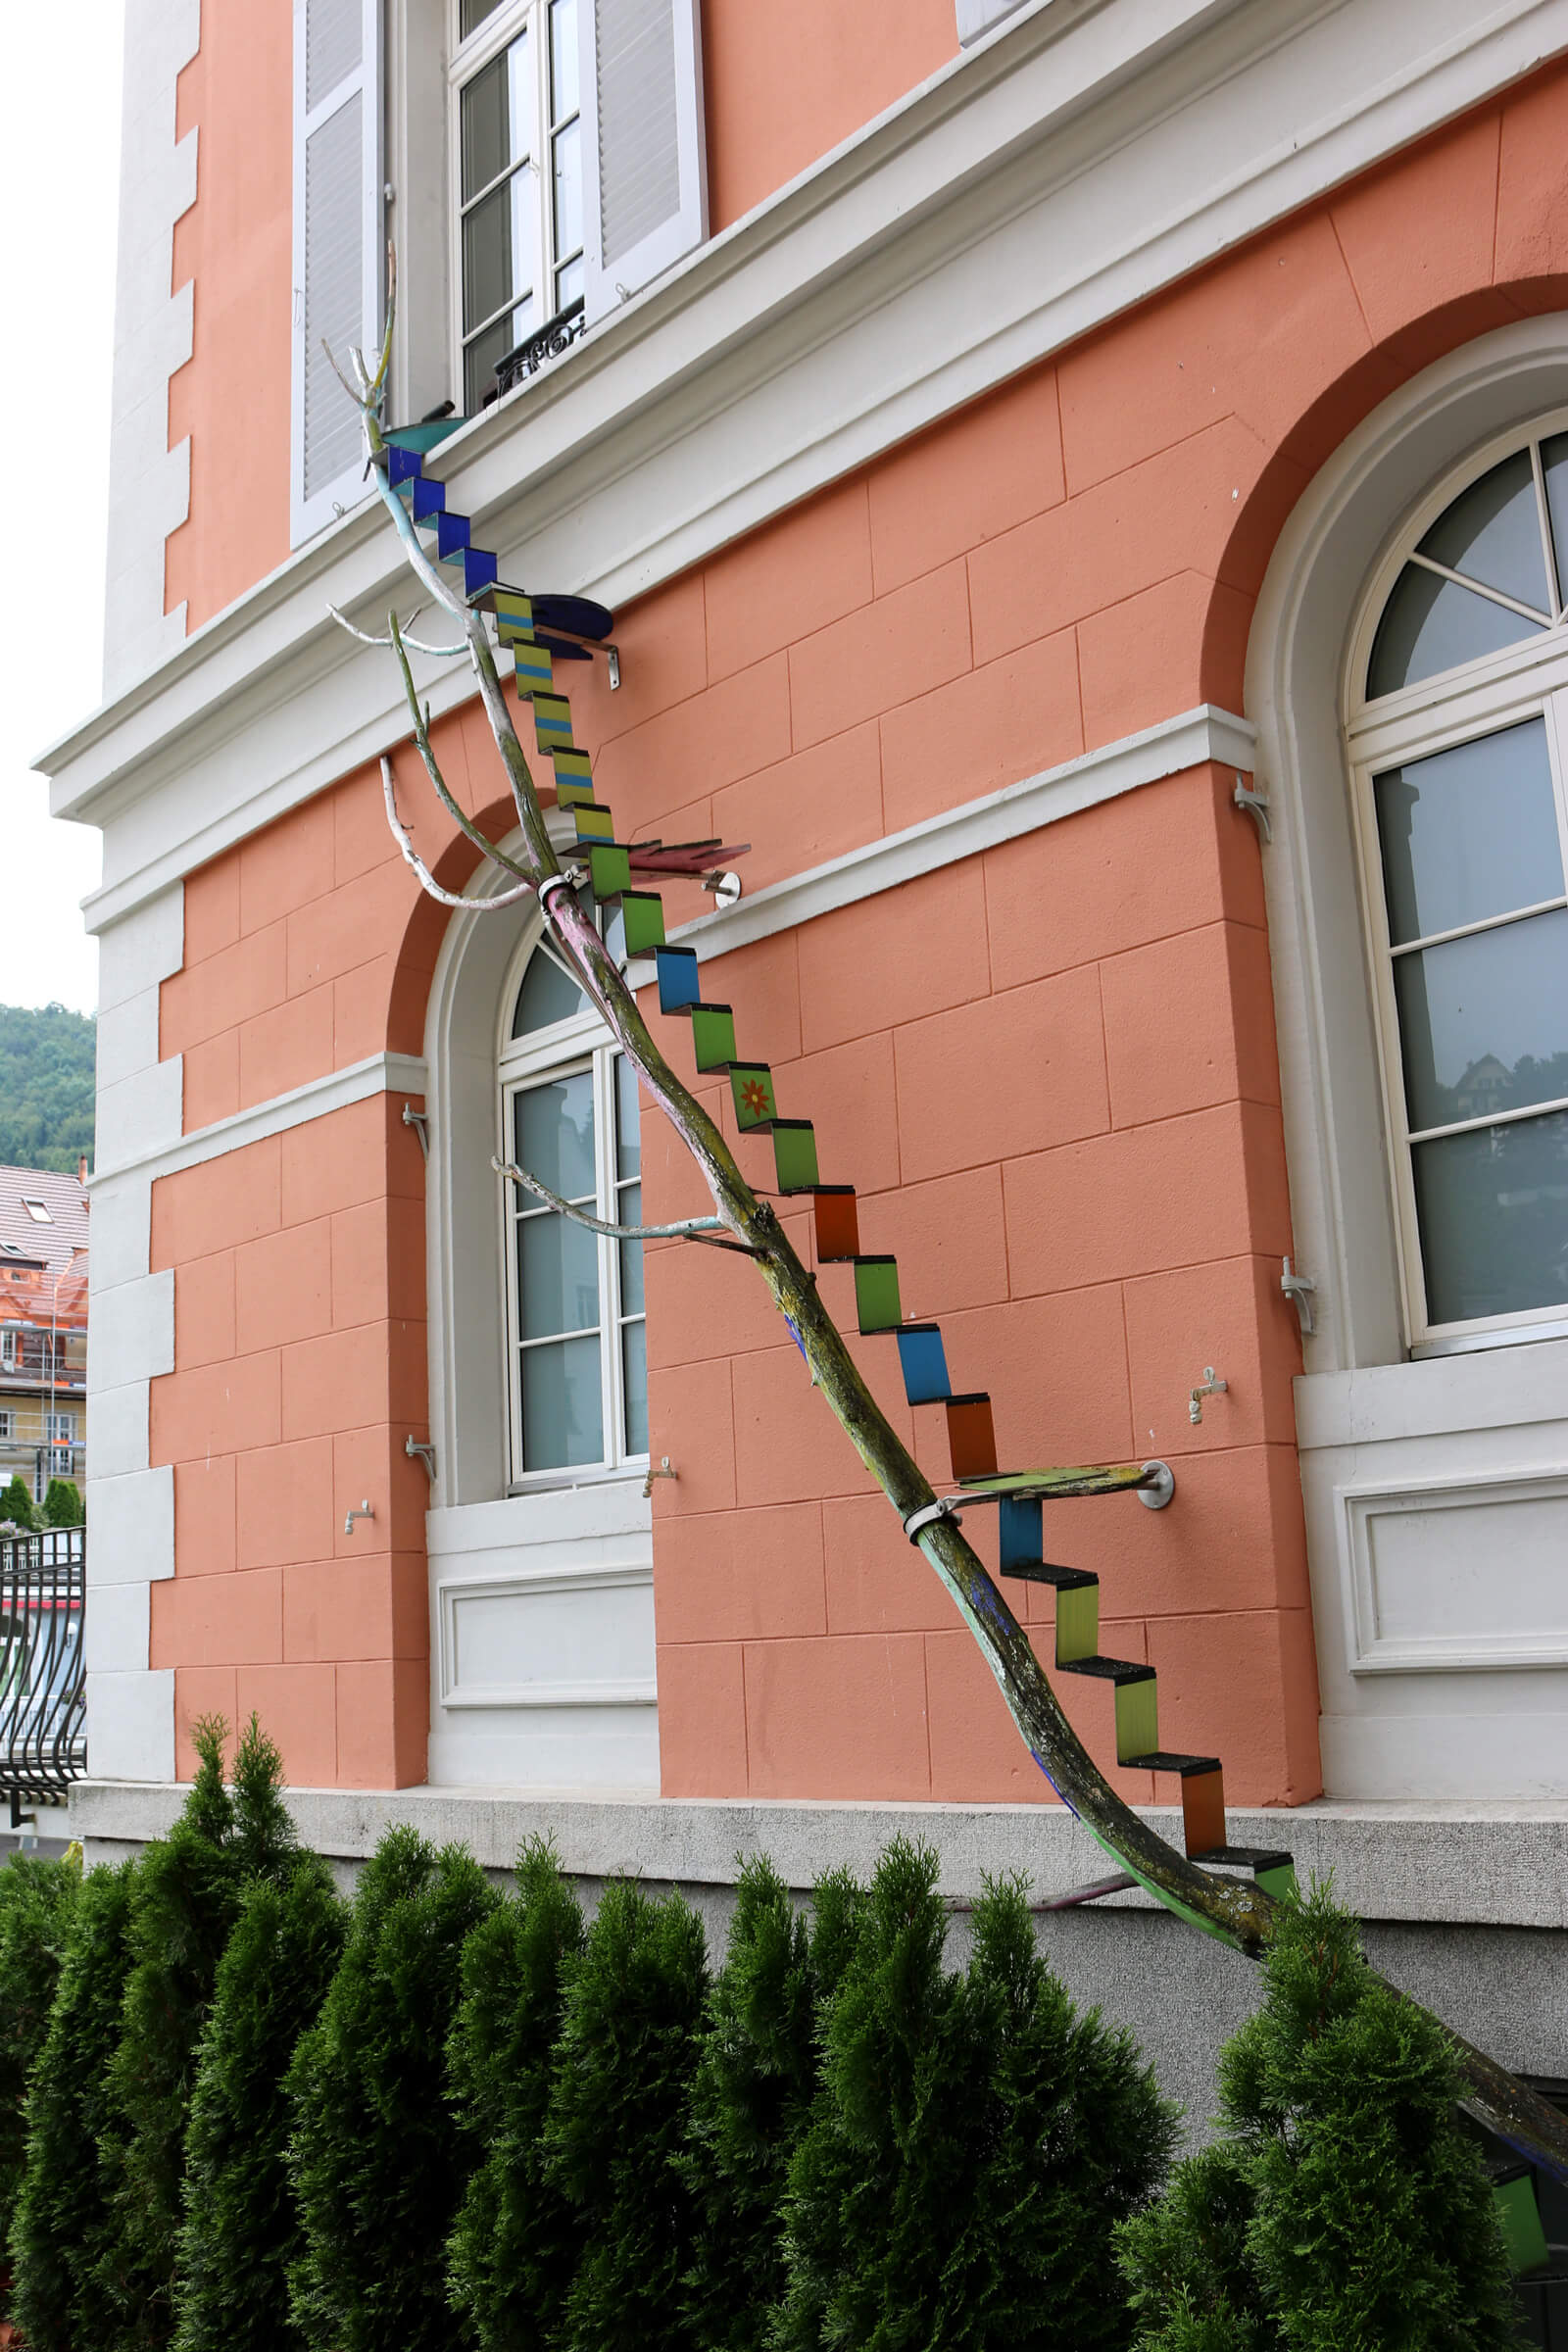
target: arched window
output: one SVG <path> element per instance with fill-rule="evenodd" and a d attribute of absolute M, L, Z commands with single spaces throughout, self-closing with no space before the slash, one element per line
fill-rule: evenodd
<path fill-rule="evenodd" d="M 1490 448 L 1431 497 L 1378 571 L 1352 648 L 1346 714 L 1363 899 L 1368 924 L 1407 1339 L 1427 1350 L 1535 1336 L 1568 1321 L 1568 804 L 1564 784 L 1568 732 L 1568 417 Z"/>
<path fill-rule="evenodd" d="M 509 1183 L 504 1205 L 508 1309 L 507 1336 L 512 1485 L 560 1484 L 564 1475 L 616 1470 L 648 1452 L 642 1244 L 600 1236 Z M 640 1222 L 640 1124 L 636 1078 L 576 981 L 546 945 L 536 945 L 508 986 L 499 1057 L 503 1152 L 552 1191 L 604 1221 L 624 1225 Z"/>

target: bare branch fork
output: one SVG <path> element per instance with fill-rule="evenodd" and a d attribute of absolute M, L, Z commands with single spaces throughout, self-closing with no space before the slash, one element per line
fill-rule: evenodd
<path fill-rule="evenodd" d="M 460 629 L 514 800 L 521 840 L 516 856 L 503 853 L 470 823 L 440 776 L 395 614 L 389 617 L 388 639 L 400 663 L 416 743 L 438 800 L 467 840 L 514 885 L 488 899 L 458 898 L 440 887 L 416 853 L 397 810 L 390 761 L 381 761 L 388 820 L 403 857 L 433 899 L 479 913 L 537 897 L 543 936 L 597 1008 L 647 1092 L 669 1118 L 702 1173 L 715 1207 L 713 1217 L 647 1231 L 719 1240 L 753 1256 L 830 1409 L 968 1625 L 1033 1757 L 1057 1793 L 1116 1865 L 1186 1922 L 1255 1957 L 1269 1938 L 1274 1904 L 1263 1887 L 1205 1870 L 1169 1844 L 1112 1790 L 1071 1727 L 1026 1634 L 961 1530 L 883 1413 L 772 1207 L 752 1190 L 716 1123 L 664 1060 L 627 985 L 554 851 L 528 764 L 505 697 L 482 613 L 454 593 L 432 564 L 384 467 L 380 405 L 390 363 L 396 296 L 395 255 L 389 254 L 387 324 L 374 373 L 357 351 L 351 355 L 359 392 L 336 370 L 360 409 L 373 477 L 415 577 Z M 1469 2103 L 1488 2125 L 1533 2159 L 1568 2180 L 1568 2121 L 1488 2058 L 1454 2038 L 1468 2078 Z M 565 1209 L 524 1171 L 506 1165 L 506 1177 Z"/>

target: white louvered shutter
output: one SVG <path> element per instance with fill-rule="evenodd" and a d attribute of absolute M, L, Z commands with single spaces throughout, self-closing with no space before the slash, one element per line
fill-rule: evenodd
<path fill-rule="evenodd" d="M 707 233 L 707 193 L 699 16 L 701 0 L 583 0 L 579 13 L 585 172 L 585 300 L 589 323 L 606 315 L 702 241 Z"/>
<path fill-rule="evenodd" d="M 335 376 L 322 345 L 327 343 L 350 381 L 349 347 L 359 346 L 372 362 L 380 332 L 382 265 L 381 77 L 379 0 L 294 0 L 293 337 L 291 539 L 297 546 L 363 494 L 363 446 L 358 412 Z"/>

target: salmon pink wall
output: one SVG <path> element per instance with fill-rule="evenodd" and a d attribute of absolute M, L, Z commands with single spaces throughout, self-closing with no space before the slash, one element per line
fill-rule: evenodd
<path fill-rule="evenodd" d="M 902 97 L 958 53 L 954 0 L 797 0 L 789 9 L 759 6 L 756 0 L 703 0 L 702 21 L 710 227 L 717 233 Z"/>
<path fill-rule="evenodd" d="M 1316 1789 L 1315 1694 L 1289 1396 L 1298 1340 L 1276 1281 L 1290 1239 L 1256 838 L 1219 772 L 1174 778 L 725 959 L 743 1049 L 774 1062 L 785 1111 L 818 1121 L 826 1175 L 861 1188 L 865 1247 L 899 1251 L 908 1311 L 944 1315 L 956 1378 L 991 1388 L 1007 1456 L 1171 1456 L 1181 1476 L 1179 1506 L 1162 1516 L 1114 1502 L 1062 1505 L 1052 1523 L 1074 1560 L 1103 1569 L 1106 1643 L 1159 1665 L 1164 1738 L 1223 1754 L 1233 1797 L 1293 1802 Z M 1567 76 L 1559 70 L 1390 165 L 675 581 L 620 618 L 625 686 L 571 682 L 576 729 L 623 824 L 752 840 L 751 890 L 1208 700 L 1239 709 L 1251 604 L 1278 528 L 1315 464 L 1398 380 L 1489 324 L 1568 299 Z M 652 1442 L 681 1472 L 655 1490 L 662 1741 L 671 1794 L 1041 1796 L 971 1645 L 813 1399 L 744 1266 L 672 1249 L 651 1252 Z M 408 1131 L 389 1126 L 340 1205 L 333 1120 L 253 1150 L 265 1225 L 232 1231 L 225 1161 L 159 1186 L 159 1263 L 176 1267 L 176 1374 L 154 1388 L 155 1459 L 252 1461 L 229 1517 L 242 1532 L 268 1458 L 377 1428 L 394 1454 L 416 1410 L 416 1307 L 394 1286 L 390 1255 L 421 1178 Z M 388 1047 L 417 1052 L 442 922 L 394 856 L 368 769 L 189 878 L 185 968 L 163 987 L 162 1051 L 182 1053 L 191 1128 Z M 274 1633 L 271 1576 L 339 1558 L 322 1514 L 264 1559 L 211 1547 L 183 1476 L 176 1579 L 158 1597 L 157 1652 L 193 1707 L 261 1671 L 335 1678 L 334 1758 L 319 1738 L 310 1771 L 351 1779 L 371 1768 L 343 1731 L 343 1677 L 365 1667 L 339 1618 L 330 1667 Z M 343 1430 L 299 1423 L 351 1407 L 297 1382 L 337 1322 L 336 1225 L 295 1260 L 287 1235 L 364 1209 L 369 1285 L 345 1325 L 390 1352 Z M 412 1642 L 415 1541 L 387 1551 L 388 1592 L 377 1771 L 416 1772 L 425 1705 Z M 497 756 L 471 710 L 441 722 L 438 753 L 466 808 L 506 824 Z M 238 1321 L 242 1252 L 268 1241 L 295 1320 L 274 1332 Z M 406 813 L 449 883 L 471 866 L 401 753 Z M 649 1119 L 649 1213 L 678 1214 L 692 1181 Z M 280 1170 L 319 1162 L 328 1207 L 292 1210 Z M 1208 1362 L 1232 1384 L 1192 1431 L 1185 1397 Z M 235 1595 L 197 1607 L 184 1588 L 212 1559 Z M 1067 1692 L 1102 1757 L 1105 1692 Z M 900 1384 L 883 1348 L 865 1358 L 891 1410 Z M 705 904 L 678 886 L 665 895 L 673 922 Z M 918 1429 L 916 1446 L 941 1470 L 940 1432 Z"/>
<path fill-rule="evenodd" d="M 287 5 L 240 7 L 205 0 L 199 53 L 179 76 L 176 132 L 198 127 L 197 199 L 174 229 L 172 290 L 193 279 L 193 356 L 170 380 L 170 447 L 190 437 L 190 517 L 166 541 L 166 612 L 187 603 L 187 631 L 197 628 L 287 558 L 289 551 L 292 153 L 292 16 Z"/>

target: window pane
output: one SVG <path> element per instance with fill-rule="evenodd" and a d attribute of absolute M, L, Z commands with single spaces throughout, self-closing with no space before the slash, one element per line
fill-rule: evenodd
<path fill-rule="evenodd" d="M 1528 451 L 1521 451 L 1496 466 L 1456 499 L 1419 542 L 1419 553 L 1548 613 L 1550 609 L 1532 466 Z"/>
<path fill-rule="evenodd" d="M 515 1004 L 511 1034 L 515 1039 L 590 1010 L 589 1001 L 579 985 L 551 957 L 537 951 L 528 962 Z"/>
<path fill-rule="evenodd" d="M 1542 456 L 1549 521 L 1554 544 L 1558 581 L 1561 588 L 1568 565 L 1568 434 L 1555 436 L 1542 444 Z"/>
<path fill-rule="evenodd" d="M 577 113 L 579 104 L 578 85 L 577 0 L 551 0 L 550 21 L 552 121 L 558 122 Z"/>
<path fill-rule="evenodd" d="M 596 1192 L 592 1084 L 589 1071 L 582 1072 L 520 1092 L 515 1099 L 515 1158 L 519 1164 L 563 1199 L 592 1202 Z"/>
<path fill-rule="evenodd" d="M 461 16 L 461 37 L 466 38 L 494 13 L 503 0 L 463 0 Z"/>
<path fill-rule="evenodd" d="M 558 256 L 565 257 L 576 253 L 582 246 L 583 194 L 580 150 L 580 122 L 574 120 L 566 128 L 556 134 L 553 142 L 554 164 L 554 208 L 555 251 Z"/>
<path fill-rule="evenodd" d="M 1561 852 L 1544 722 L 1539 718 L 1385 772 L 1375 779 L 1374 789 L 1392 940 L 1396 945 L 1549 899 L 1563 891 Z"/>
<path fill-rule="evenodd" d="M 1449 1137 L 1414 1147 L 1413 1159 L 1430 1320 L 1441 1324 L 1519 1312 L 1568 1302 L 1568 1114 L 1557 1112 L 1539 1119 Z"/>
<path fill-rule="evenodd" d="M 461 100 L 462 196 L 466 202 L 529 153 L 533 107 L 527 30 L 464 85 Z"/>
<path fill-rule="evenodd" d="M 598 1244 L 593 1232 L 553 1212 L 518 1219 L 519 1334 L 524 1340 L 591 1329 L 599 1324 Z"/>
<path fill-rule="evenodd" d="M 1416 1130 L 1497 1113 L 1541 1102 L 1568 1098 L 1568 911 L 1556 911 L 1473 934 L 1397 958 L 1395 971 L 1410 1125 Z"/>
<path fill-rule="evenodd" d="M 564 310 L 584 294 L 584 270 L 581 256 L 557 270 L 555 309 L 558 313 Z"/>
<path fill-rule="evenodd" d="M 499 362 L 532 332 L 536 323 L 535 306 L 531 298 L 485 328 L 466 345 L 465 353 L 465 405 L 466 413 L 474 414 L 497 392 L 496 369 Z"/>
<path fill-rule="evenodd" d="M 640 1171 L 640 1106 L 636 1072 L 623 1056 L 617 1056 L 615 1066 L 617 1179 L 624 1180 L 636 1177 Z M 621 1218 L 622 1222 L 635 1221 L 630 1218 Z"/>
<path fill-rule="evenodd" d="M 645 1329 L 643 1323 L 639 1321 L 625 1325 L 622 1336 L 626 1432 L 625 1448 L 630 1455 L 648 1451 L 648 1429 Z"/>
<path fill-rule="evenodd" d="M 521 1351 L 521 1402 L 523 1469 L 533 1471 L 600 1462 L 604 1457 L 599 1340 L 590 1338 L 554 1343 Z"/>
<path fill-rule="evenodd" d="M 530 290 L 535 242 L 533 175 L 523 168 L 475 205 L 463 219 L 465 330 L 476 326 L 509 304 L 515 306 Z M 508 349 L 514 339 L 509 327 Z"/>
<path fill-rule="evenodd" d="M 617 1245 L 620 1255 L 621 1310 L 624 1315 L 641 1314 L 644 1310 L 643 1265 L 644 1246 L 641 1242 L 623 1240 Z M 616 1222 L 635 1225 L 641 1221 L 641 1186 L 632 1185 L 619 1188 Z"/>
<path fill-rule="evenodd" d="M 1539 633 L 1541 625 L 1417 565 L 1407 564 L 1399 575 L 1380 620 L 1368 667 L 1367 699 L 1376 699 Z"/>

